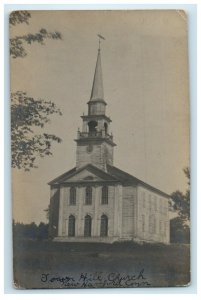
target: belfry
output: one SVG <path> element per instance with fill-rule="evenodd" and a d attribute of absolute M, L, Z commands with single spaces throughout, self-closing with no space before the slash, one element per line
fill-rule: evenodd
<path fill-rule="evenodd" d="M 113 136 L 110 131 L 110 126 L 111 120 L 106 113 L 106 108 L 107 104 L 104 97 L 104 93 L 101 60 L 100 41 L 98 52 L 91 94 L 88 104 L 88 111 L 87 115 L 82 115 L 82 129 L 77 131 L 77 137 L 75 140 L 77 144 L 75 167 L 56 178 L 49 183 L 51 189 L 49 223 L 49 235 L 54 241 L 83 242 L 102 242 L 111 243 L 115 241 L 132 240 L 136 241 L 169 243 L 169 202 L 170 196 L 154 187 L 133 176 L 121 170 L 113 165 L 113 152 L 116 145 L 113 140 Z"/>
<path fill-rule="evenodd" d="M 87 164 L 92 164 L 106 171 L 106 165 L 108 164 L 113 165 L 113 147 L 116 145 L 113 141 L 113 136 L 111 135 L 109 130 L 111 121 L 109 117 L 106 114 L 106 106 L 107 104 L 104 99 L 104 95 L 102 75 L 101 58 L 101 53 L 99 47 L 94 77 L 90 99 L 88 103 L 88 114 L 81 116 L 83 122 L 82 131 L 78 131 L 76 142 L 77 142 L 76 167 L 79 168 Z"/>

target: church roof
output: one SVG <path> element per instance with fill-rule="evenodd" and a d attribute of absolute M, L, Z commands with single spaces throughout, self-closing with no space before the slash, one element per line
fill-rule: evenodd
<path fill-rule="evenodd" d="M 115 180 L 117 183 L 118 179 L 117 178 L 99 168 L 91 164 L 88 164 L 78 169 L 76 168 L 72 169 L 69 171 L 56 178 L 48 183 L 49 185 L 60 184 L 65 182 L 69 179 L 80 173 L 84 170 L 88 170 L 90 172 L 94 174 L 103 180 L 106 181 L 114 182 Z"/>
<path fill-rule="evenodd" d="M 76 167 L 74 167 L 74 168 L 68 171 L 57 177 L 49 182 L 47 183 L 50 185 L 57 184 L 61 182 L 67 177 L 75 173 L 76 169 Z"/>
<path fill-rule="evenodd" d="M 101 54 L 100 49 L 98 49 L 98 53 L 94 76 L 92 89 L 91 94 L 90 101 L 99 100 L 104 100 L 104 96 L 103 83 L 102 75 L 101 58 Z"/>
<path fill-rule="evenodd" d="M 107 167 L 107 171 L 105 171 L 91 164 L 88 164 L 78 169 L 74 168 L 64 173 L 48 183 L 50 185 L 58 185 L 64 183 L 69 179 L 75 176 L 80 173 L 84 170 L 86 170 L 94 174 L 100 178 L 102 180 L 109 182 L 114 182 L 121 183 L 124 185 L 141 185 L 145 187 L 154 192 L 156 192 L 166 197 L 170 197 L 169 195 L 158 189 L 127 173 L 116 167 L 107 164 L 106 169 Z"/>
<path fill-rule="evenodd" d="M 108 164 L 107 167 L 107 172 L 111 175 L 115 177 L 124 184 L 134 184 L 139 185 L 139 184 L 155 192 L 159 193 L 164 196 L 166 197 L 170 197 L 171 196 L 162 191 L 148 184 L 137 178 L 132 175 L 131 175 L 126 172 L 122 171 L 122 170 Z"/>

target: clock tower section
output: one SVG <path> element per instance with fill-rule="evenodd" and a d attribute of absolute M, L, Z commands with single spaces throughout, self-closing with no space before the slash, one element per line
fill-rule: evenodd
<path fill-rule="evenodd" d="M 101 52 L 99 46 L 96 65 L 90 100 L 87 104 L 88 104 L 88 114 L 81 116 L 83 124 L 82 127 L 82 131 L 78 130 L 76 142 L 77 142 L 76 159 L 76 168 L 80 168 L 87 164 L 92 164 L 106 171 L 106 165 L 108 164 L 113 165 L 113 149 L 116 144 L 113 141 L 113 137 L 109 130 L 111 120 L 106 114 L 106 106 L 107 104 L 104 99 L 104 95 L 102 75 L 101 60 Z"/>

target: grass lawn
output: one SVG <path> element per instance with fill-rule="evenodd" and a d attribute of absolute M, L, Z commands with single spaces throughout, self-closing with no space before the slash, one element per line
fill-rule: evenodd
<path fill-rule="evenodd" d="M 133 242 L 126 242 L 109 244 L 89 243 L 66 243 L 46 241 L 22 240 L 16 240 L 14 243 L 14 254 L 13 258 L 14 270 L 14 278 L 15 286 L 21 288 L 75 288 L 114 287 L 158 287 L 162 286 L 167 287 L 188 285 L 190 280 L 190 249 L 189 245 L 179 244 L 170 245 L 148 244 L 140 245 Z"/>

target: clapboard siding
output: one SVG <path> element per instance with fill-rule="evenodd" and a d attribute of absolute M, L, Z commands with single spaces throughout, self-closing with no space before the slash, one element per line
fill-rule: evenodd
<path fill-rule="evenodd" d="M 132 237 L 134 236 L 135 226 L 135 188 L 132 186 L 126 186 L 128 187 L 123 187 L 123 197 L 122 216 L 122 237 Z"/>
<path fill-rule="evenodd" d="M 50 237 L 54 237 L 58 235 L 58 229 L 59 213 L 59 209 L 60 193 L 60 189 L 58 188 L 52 188 L 51 191 L 50 201 L 49 214 L 49 235 Z"/>
<path fill-rule="evenodd" d="M 113 163 L 113 147 L 107 143 L 103 142 L 99 144 L 93 144 L 93 150 L 90 152 L 87 151 L 88 144 L 83 145 L 79 145 L 77 146 L 76 159 L 76 166 L 79 168 L 87 164 L 92 164 L 102 169 L 105 169 L 105 163 L 109 163 L 111 166 Z"/>
<path fill-rule="evenodd" d="M 169 224 L 169 198 L 161 195 L 162 194 L 155 193 L 148 189 L 138 185 L 137 192 L 138 205 L 137 212 L 138 216 L 137 229 L 137 238 L 148 241 L 155 242 L 169 243 L 169 237 L 170 233 Z M 150 229 L 153 224 L 153 231 Z M 149 223 L 152 222 L 152 224 Z"/>
<path fill-rule="evenodd" d="M 70 187 L 62 187 L 63 192 L 61 193 L 62 197 L 61 201 L 63 202 L 63 206 L 62 219 L 63 219 L 62 226 L 62 236 L 67 236 L 68 232 L 68 220 L 70 215 L 74 215 L 76 220 L 75 236 L 80 237 L 84 237 L 84 218 L 88 213 L 92 218 L 92 236 L 96 237 L 100 237 L 100 227 L 101 217 L 104 213 L 108 218 L 108 237 L 112 237 L 114 234 L 114 217 L 115 213 L 114 209 L 115 193 L 115 186 L 108 186 L 108 204 L 101 204 L 101 200 L 102 192 L 101 194 L 102 186 L 92 186 L 92 205 L 85 205 L 85 191 L 86 187 L 80 186 L 76 188 L 76 205 L 70 205 L 69 201 Z"/>

